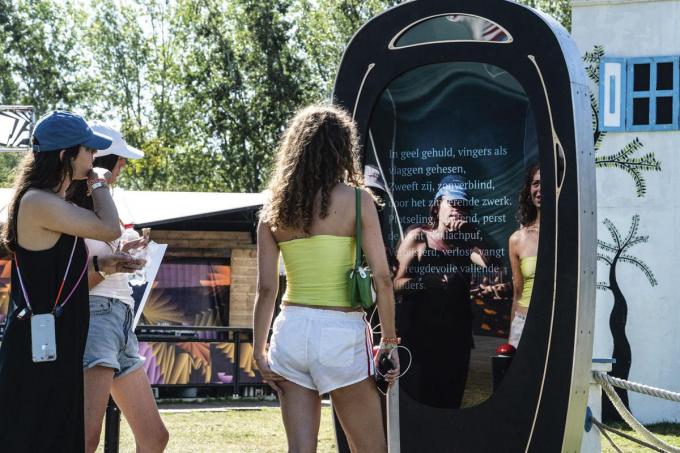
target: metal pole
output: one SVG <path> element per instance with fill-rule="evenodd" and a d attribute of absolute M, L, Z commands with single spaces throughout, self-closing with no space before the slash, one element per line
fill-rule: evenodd
<path fill-rule="evenodd" d="M 119 409 L 111 397 L 110 396 L 106 410 L 105 429 L 104 453 L 119 453 L 120 422 L 120 411 Z"/>
<path fill-rule="evenodd" d="M 239 383 L 240 367 L 240 347 L 241 343 L 240 338 L 240 332 L 236 331 L 238 332 L 234 332 L 234 348 L 235 346 L 234 355 L 234 359 L 233 382 L 234 387 L 233 392 L 233 398 L 240 398 L 240 387 Z"/>

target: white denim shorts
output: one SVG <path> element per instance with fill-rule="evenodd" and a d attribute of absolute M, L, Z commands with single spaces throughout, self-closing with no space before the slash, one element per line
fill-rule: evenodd
<path fill-rule="evenodd" d="M 269 352 L 269 364 L 272 370 L 286 379 L 299 385 L 317 391 L 321 395 L 361 381 L 374 375 L 374 365 L 372 355 L 372 337 L 370 328 L 363 312 L 348 312 L 284 305 L 281 311 L 274 322 Z"/>
<path fill-rule="evenodd" d="M 508 343 L 517 348 L 519 343 L 526 320 L 526 316 L 516 311 L 510 329 L 510 333 Z"/>

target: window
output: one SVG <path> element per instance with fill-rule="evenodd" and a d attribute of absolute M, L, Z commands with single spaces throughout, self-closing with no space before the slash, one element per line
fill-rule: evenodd
<path fill-rule="evenodd" d="M 603 58 L 600 69 L 600 106 L 599 119 L 600 131 L 654 131 L 675 130 L 679 129 L 680 111 L 680 90 L 679 57 L 647 57 L 643 58 Z"/>
<path fill-rule="evenodd" d="M 628 96 L 626 129 L 632 131 L 657 130 L 673 130 L 678 129 L 678 97 L 680 93 L 678 85 L 678 57 L 656 57 L 654 58 L 641 58 L 629 59 L 627 63 L 628 71 L 628 83 L 627 92 Z"/>

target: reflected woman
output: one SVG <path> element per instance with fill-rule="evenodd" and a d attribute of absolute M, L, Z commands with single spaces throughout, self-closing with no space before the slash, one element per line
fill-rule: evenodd
<path fill-rule="evenodd" d="M 400 380 L 401 386 L 410 397 L 420 402 L 435 407 L 460 408 L 467 378 L 471 349 L 473 345 L 472 328 L 472 314 L 470 303 L 471 264 L 486 266 L 490 264 L 482 252 L 481 231 L 469 221 L 471 212 L 470 199 L 463 180 L 457 176 L 451 175 L 444 178 L 439 185 L 427 224 L 414 227 L 407 234 L 398 249 L 397 256 L 400 265 L 395 280 L 395 290 L 403 297 L 398 307 L 397 322 L 403 345 L 411 350 L 413 362 L 408 372 Z"/>
<path fill-rule="evenodd" d="M 529 169 L 519 196 L 519 209 L 517 217 L 521 227 L 512 234 L 509 240 L 509 251 L 513 285 L 513 302 L 511 310 L 511 327 L 508 342 L 517 348 L 523 330 L 530 302 L 536 266 L 536 261 L 539 239 L 541 195 L 540 182 L 540 172 L 538 164 L 534 164 Z"/>

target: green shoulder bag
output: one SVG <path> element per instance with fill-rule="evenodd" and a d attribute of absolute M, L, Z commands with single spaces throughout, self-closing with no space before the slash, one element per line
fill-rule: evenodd
<path fill-rule="evenodd" d="M 374 304 L 372 292 L 372 280 L 370 268 L 363 265 L 364 260 L 363 253 L 361 246 L 362 242 L 361 201 L 361 196 L 359 188 L 355 188 L 356 200 L 356 257 L 354 267 L 349 272 L 349 288 L 351 305 L 355 307 L 361 306 L 365 309 L 371 308 Z"/>

